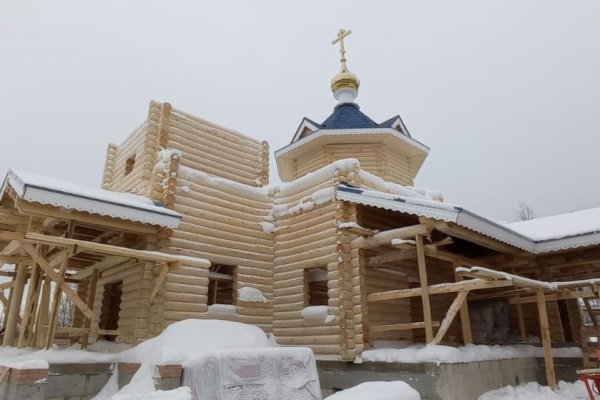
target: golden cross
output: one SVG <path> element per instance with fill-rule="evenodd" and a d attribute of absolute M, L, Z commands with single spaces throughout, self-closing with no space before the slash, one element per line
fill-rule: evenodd
<path fill-rule="evenodd" d="M 340 42 L 340 50 L 342 67 L 345 68 L 346 60 L 345 54 L 346 54 L 345 48 L 344 45 L 344 38 L 345 38 L 351 34 L 353 32 L 350 30 L 340 29 L 337 35 L 336 39 L 333 40 L 332 43 L 333 44 Z"/>

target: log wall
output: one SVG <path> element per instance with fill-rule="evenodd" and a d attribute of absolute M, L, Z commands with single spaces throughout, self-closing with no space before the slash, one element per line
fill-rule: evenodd
<path fill-rule="evenodd" d="M 335 187 L 351 173 L 357 176 L 356 166 L 347 168 L 331 166 L 299 179 L 293 184 L 285 185 L 274 195 L 275 225 L 276 229 L 274 246 L 273 285 L 274 302 L 273 309 L 273 331 L 279 344 L 309 346 L 316 354 L 333 356 L 352 361 L 362 349 L 361 306 L 361 291 L 356 289 L 360 284 L 359 266 L 352 261 L 358 256 L 351 254 L 349 243 L 352 237 L 338 229 L 338 223 L 356 219 L 354 207 L 335 200 L 333 196 Z M 324 320 L 304 319 L 301 311 L 307 306 L 308 290 L 305 269 L 326 268 L 327 272 L 328 317 Z"/>
<path fill-rule="evenodd" d="M 161 132 L 163 132 L 168 123 L 172 107 L 167 103 L 160 103 L 151 101 L 147 119 L 127 137 L 121 145 L 111 144 L 108 147 L 102 185 L 103 189 L 124 192 L 131 192 L 147 196 L 152 175 L 152 171 L 157 160 Z M 130 171 L 128 165 L 133 159 L 133 167 Z"/>
<path fill-rule="evenodd" d="M 252 186 L 262 186 L 268 184 L 269 154 L 269 147 L 267 141 L 259 141 L 191 115 L 173 108 L 168 125 L 168 147 L 179 150 L 184 154 L 181 165 L 213 175 L 218 176 L 237 182 Z"/>
<path fill-rule="evenodd" d="M 386 180 L 387 181 L 409 186 L 413 184 L 410 159 L 382 143 L 336 143 L 322 146 L 320 149 L 308 151 L 300 155 L 294 159 L 294 170 L 293 179 L 296 179 L 321 168 L 335 161 L 352 158 L 359 160 L 361 168 Z"/>

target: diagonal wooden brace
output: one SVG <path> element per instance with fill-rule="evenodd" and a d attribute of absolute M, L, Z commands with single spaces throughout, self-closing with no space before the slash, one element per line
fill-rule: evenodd
<path fill-rule="evenodd" d="M 87 305 L 69 286 L 66 282 L 62 282 L 58 274 L 54 270 L 49 262 L 43 257 L 39 256 L 37 260 L 39 265 L 44 271 L 61 289 L 74 303 L 87 318 L 92 318 L 93 312 Z M 21 246 L 32 258 L 36 256 L 36 250 L 29 242 L 21 242 Z"/>

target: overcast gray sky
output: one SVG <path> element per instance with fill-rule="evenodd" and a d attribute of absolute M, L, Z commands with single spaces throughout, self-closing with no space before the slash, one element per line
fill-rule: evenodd
<path fill-rule="evenodd" d="M 600 206 L 600 128 L 600 2 L 595 0 L 401 1 L 139 1 L 48 1 L 0 0 L 0 175 L 10 168 L 28 170 L 99 186 L 107 142 L 121 142 L 131 130 L 145 119 L 149 100 L 168 101 L 180 109 L 270 142 L 273 151 L 288 143 L 303 115 L 320 122 L 330 114 L 335 104 L 328 83 L 339 67 L 338 53 L 331 41 L 340 27 L 353 29 L 347 44 L 349 68 L 358 75 L 362 83 L 357 101 L 363 111 L 378 122 L 400 113 L 413 137 L 432 148 L 415 184 L 442 190 L 447 201 L 463 205 L 496 219 L 511 220 L 518 201 L 528 202 L 538 216 Z M 278 180 L 273 164 L 272 181 Z"/>

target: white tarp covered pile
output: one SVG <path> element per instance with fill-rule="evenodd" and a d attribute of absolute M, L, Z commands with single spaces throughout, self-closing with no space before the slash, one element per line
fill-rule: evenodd
<path fill-rule="evenodd" d="M 250 399 L 273 400 L 321 400 L 321 393 L 316 364 L 312 351 L 307 348 L 263 348 L 258 351 L 254 349 L 219 350 L 187 363 L 184 373 L 184 385 L 192 388 L 193 399 L 212 400 L 235 400 Z"/>

